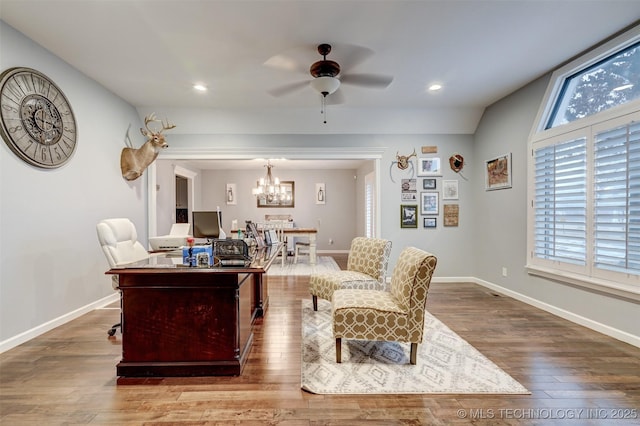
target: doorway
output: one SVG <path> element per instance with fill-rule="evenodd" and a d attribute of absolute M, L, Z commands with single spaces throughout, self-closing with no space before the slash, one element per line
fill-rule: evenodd
<path fill-rule="evenodd" d="M 188 183 L 188 179 L 182 176 L 176 175 L 175 178 L 175 206 L 176 210 L 175 215 L 175 223 L 189 223 L 189 202 Z"/>

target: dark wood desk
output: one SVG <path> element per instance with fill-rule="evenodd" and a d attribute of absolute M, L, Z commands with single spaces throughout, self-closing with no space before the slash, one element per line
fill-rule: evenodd
<path fill-rule="evenodd" d="M 240 375 L 249 353 L 253 338 L 252 326 L 255 319 L 265 314 L 268 303 L 268 291 L 266 271 L 277 254 L 277 249 L 265 250 L 260 252 L 250 267 L 201 268 L 181 266 L 181 257 L 153 256 L 148 260 L 109 270 L 106 274 L 117 274 L 122 295 L 122 358 L 116 367 L 118 376 L 131 377 L 203 376 L 214 375 Z"/>

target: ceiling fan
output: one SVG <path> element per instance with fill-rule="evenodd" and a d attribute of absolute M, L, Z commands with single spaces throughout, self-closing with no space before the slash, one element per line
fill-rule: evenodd
<path fill-rule="evenodd" d="M 315 62 L 309 67 L 309 72 L 313 79 L 290 83 L 273 89 L 268 92 L 274 96 L 280 97 L 310 86 L 322 96 L 324 106 L 326 96 L 332 95 L 329 103 L 335 104 L 343 102 L 343 97 L 339 89 L 342 84 L 346 84 L 370 88 L 383 89 L 390 85 L 393 80 L 392 76 L 377 74 L 349 73 L 349 69 L 361 62 L 373 53 L 370 49 L 354 46 L 349 53 L 349 60 L 346 66 L 342 67 L 337 62 L 327 59 L 327 55 L 331 52 L 332 48 L 330 44 L 324 43 L 317 46 L 317 51 L 324 59 Z M 286 66 L 280 65 L 282 62 L 270 60 L 265 64 L 279 68 L 290 69 L 299 67 Z"/>

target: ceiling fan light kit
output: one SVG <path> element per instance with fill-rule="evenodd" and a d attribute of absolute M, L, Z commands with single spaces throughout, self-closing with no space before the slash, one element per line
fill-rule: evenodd
<path fill-rule="evenodd" d="M 330 76 L 325 76 L 321 77 L 318 77 L 311 81 L 310 84 L 312 88 L 325 97 L 332 94 L 336 92 L 340 86 L 340 80 L 334 77 Z"/>

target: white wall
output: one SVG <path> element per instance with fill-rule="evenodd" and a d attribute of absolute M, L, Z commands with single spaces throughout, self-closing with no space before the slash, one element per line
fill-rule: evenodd
<path fill-rule="evenodd" d="M 116 216 L 130 217 L 137 226 L 140 238 L 146 239 L 146 180 L 142 178 L 129 184 L 120 176 L 119 157 L 128 125 L 135 129 L 141 126 L 135 109 L 87 77 L 7 25 L 0 20 L 0 69 L 21 66 L 34 68 L 51 78 L 62 90 L 70 101 L 77 120 L 78 134 L 77 150 L 69 163 L 59 169 L 43 170 L 28 165 L 13 154 L 4 142 L 0 143 L 0 351 L 30 338 L 81 312 L 103 298 L 114 295 L 109 278 L 103 274 L 109 268 L 97 242 L 95 226 L 99 219 Z M 106 335 L 107 330 L 95 330 Z"/>
<path fill-rule="evenodd" d="M 472 241 L 476 260 L 473 274 L 478 278 L 501 287 L 515 296 L 577 322 L 629 341 L 640 340 L 640 306 L 637 302 L 604 295 L 597 292 L 529 275 L 525 271 L 526 258 L 527 214 L 527 139 L 550 77 L 545 76 L 487 108 L 476 133 L 474 155 L 477 166 L 472 176 L 473 203 L 475 212 Z M 512 189 L 485 191 L 482 165 L 484 161 L 509 152 L 513 153 L 513 166 Z M 507 267 L 507 277 L 502 276 L 502 267 Z"/>

